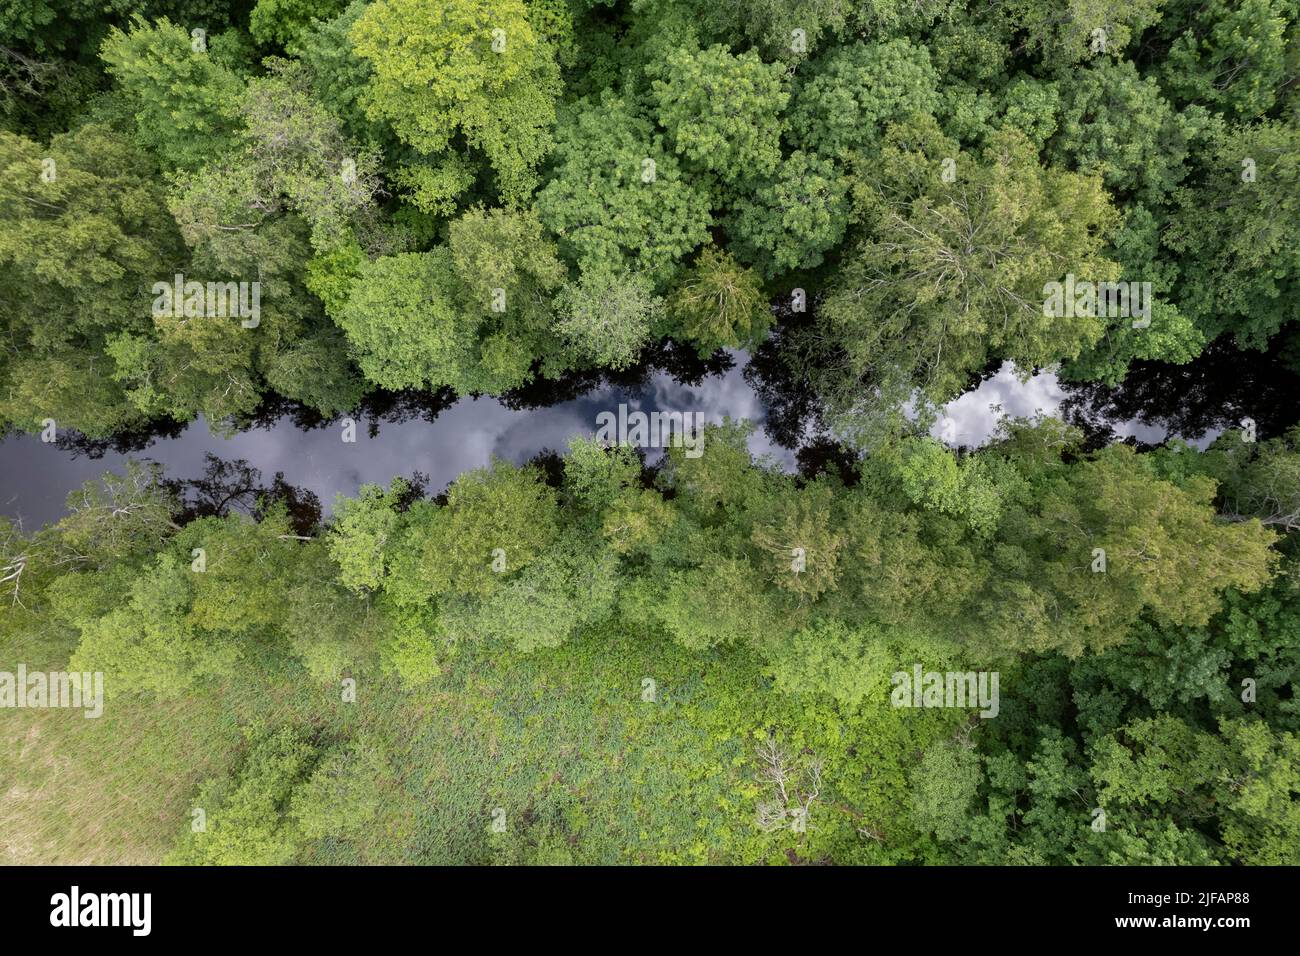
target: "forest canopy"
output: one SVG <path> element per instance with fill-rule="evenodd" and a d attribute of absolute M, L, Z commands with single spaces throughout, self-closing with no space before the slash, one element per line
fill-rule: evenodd
<path fill-rule="evenodd" d="M 282 400 L 332 421 L 378 391 L 508 397 L 537 384 L 622 372 L 659 347 L 699 357 L 759 349 L 815 403 L 841 463 L 789 473 L 749 453 L 750 423 L 710 425 L 698 456 L 676 447 L 649 465 L 641 448 L 583 438 L 535 462 L 496 460 L 438 489 L 408 474 L 340 496 L 327 517 L 294 513 L 291 488 L 186 501 L 164 475 L 140 463 L 74 491 L 64 517 L 38 530 L 0 516 L 0 665 L 105 674 L 103 720 L 6 711 L 6 738 L 112 765 L 84 798 L 105 814 L 103 843 L 78 847 L 50 835 L 80 808 L 23 798 L 10 815 L 42 862 L 393 863 L 1300 864 L 1300 428 L 1227 427 L 1202 443 L 1101 443 L 1056 417 L 1006 418 L 983 448 L 954 448 L 930 436 L 938 410 L 1000 367 L 1105 388 L 1154 363 L 1182 367 L 1218 348 L 1300 366 L 1300 5 L 1297 1 L 795 0 L 41 0 L 0 10 L 0 433 L 70 433 L 91 441 L 197 419 L 231 432 Z M 0 768 L 39 794 L 50 770 L 9 746 Z M 894 694 L 915 667 L 973 689 L 954 706 L 950 681 Z"/>

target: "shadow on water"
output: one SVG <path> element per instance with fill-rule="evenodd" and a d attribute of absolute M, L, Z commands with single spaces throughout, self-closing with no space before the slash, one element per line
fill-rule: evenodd
<path fill-rule="evenodd" d="M 202 476 L 190 479 L 164 479 L 161 485 L 175 496 L 180 505 L 177 520 L 181 525 L 202 517 L 224 517 L 233 513 L 243 513 L 260 520 L 275 510 L 283 509 L 294 532 L 301 535 L 311 535 L 319 528 L 323 514 L 320 497 L 310 490 L 287 482 L 283 472 L 276 472 L 269 484 L 264 482 L 261 470 L 242 459 L 225 460 L 207 452 Z M 406 478 L 409 487 L 398 503 L 399 510 L 404 510 L 414 501 L 425 497 L 429 476 L 416 472 Z"/>
<path fill-rule="evenodd" d="M 277 472 L 269 485 L 263 483 L 261 471 L 244 460 L 223 460 L 208 452 L 203 475 L 193 479 L 165 479 L 162 484 L 182 502 L 178 523 L 211 516 L 222 517 L 235 512 L 242 512 L 260 519 L 278 506 L 284 509 L 296 534 L 310 535 L 320 522 L 322 511 L 319 497 L 314 492 L 286 483 L 283 472 Z"/>
<path fill-rule="evenodd" d="M 1266 351 L 1238 350 L 1223 338 L 1213 343 L 1194 361 L 1182 366 L 1153 362 L 1135 362 L 1119 387 L 1109 387 L 1096 383 L 1061 383 L 1066 395 L 1059 408 L 1061 417 L 1084 430 L 1090 447 L 1099 447 L 1117 439 L 1116 422 L 1136 421 L 1190 440 L 1238 426 L 1246 417 L 1255 421 L 1258 438 L 1267 439 L 1280 435 L 1300 420 L 1300 332 L 1274 338 Z"/>
<path fill-rule="evenodd" d="M 787 449 L 798 449 L 811 434 L 821 434 L 827 431 L 821 406 L 810 382 L 796 373 L 783 356 L 783 337 L 788 327 L 778 327 L 754 353 L 744 371 L 744 377 L 766 409 L 765 430 L 773 442 Z"/>
<path fill-rule="evenodd" d="M 500 403 L 511 410 L 526 410 L 548 408 L 566 401 L 573 401 L 593 392 L 611 388 L 629 394 L 644 392 L 650 387 L 655 374 L 665 374 L 678 384 L 686 386 L 700 386 L 707 378 L 723 376 L 737 366 L 735 355 L 721 349 L 707 357 L 700 357 L 694 348 L 667 339 L 645 350 L 638 363 L 623 370 L 585 370 L 570 372 L 557 379 L 544 378 L 539 375 L 528 384 L 499 396 Z"/>

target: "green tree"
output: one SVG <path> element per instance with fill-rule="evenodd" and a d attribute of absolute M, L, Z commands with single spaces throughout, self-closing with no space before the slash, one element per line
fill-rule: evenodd
<path fill-rule="evenodd" d="M 382 583 L 385 572 L 385 555 L 394 542 L 403 521 L 399 507 L 410 491 L 410 485 L 403 479 L 394 479 L 387 490 L 376 484 L 363 484 L 356 498 L 337 497 L 327 538 L 330 554 L 338 566 L 339 581 L 349 589 L 360 592 L 377 589 Z"/>
<path fill-rule="evenodd" d="M 175 545 L 183 557 L 194 557 L 196 549 L 202 549 L 201 571 L 193 570 L 188 621 L 204 631 L 237 634 L 269 633 L 278 626 L 284 601 L 300 554 L 300 544 L 289 531 L 287 519 L 282 513 L 271 513 L 258 522 L 239 514 L 191 521 L 175 539 Z"/>
<path fill-rule="evenodd" d="M 609 617 L 613 610 L 619 582 L 617 555 L 584 542 L 579 532 L 569 532 L 479 603 L 453 606 L 445 613 L 444 624 L 452 634 L 505 641 L 523 652 L 561 645 L 584 627 L 594 625 Z"/>
<path fill-rule="evenodd" d="M 634 364 L 641 349 L 649 338 L 651 329 L 659 323 L 663 307 L 662 300 L 653 293 L 651 281 L 647 277 L 610 271 L 603 265 L 583 272 L 579 280 L 564 285 L 554 302 L 558 320 L 555 329 L 582 362 L 618 369 Z"/>
<path fill-rule="evenodd" d="M 539 218 L 558 237 L 561 252 L 585 271 L 624 269 L 650 278 L 658 289 L 670 282 L 680 258 L 708 239 L 709 201 L 707 194 L 685 177 L 676 160 L 664 150 L 661 134 L 626 101 L 607 93 L 599 101 L 578 103 L 559 128 L 553 176 L 538 194 L 535 205 Z"/>
<path fill-rule="evenodd" d="M 302 835 L 309 840 L 352 837 L 383 811 L 382 790 L 397 780 L 391 758 L 382 740 L 365 737 L 326 753 L 304 783 L 294 787 L 290 801 L 289 816 L 295 820 Z"/>
<path fill-rule="evenodd" d="M 667 311 L 671 318 L 671 331 L 692 341 L 702 355 L 710 354 L 719 348 L 755 348 L 762 343 L 774 319 L 760 277 L 752 270 L 741 265 L 726 251 L 711 244 L 702 249 L 694 262 L 667 299 Z"/>
<path fill-rule="evenodd" d="M 1228 853 L 1234 860 L 1250 865 L 1294 865 L 1298 858 L 1295 839 L 1300 830 L 1300 808 L 1287 781 L 1300 763 L 1300 741 L 1291 733 L 1274 734 L 1266 724 L 1256 721 L 1226 721 L 1219 736 L 1200 731 L 1168 715 L 1133 722 L 1097 744 L 1093 771 L 1100 803 L 1125 821 L 1151 813 L 1149 806 L 1188 824 L 1216 825 Z"/>
<path fill-rule="evenodd" d="M 1097 648 L 1119 642 L 1140 614 L 1148 613 L 1162 623 L 1196 626 L 1205 624 L 1221 605 L 1221 592 L 1229 587 L 1251 592 L 1265 585 L 1274 573 L 1277 556 L 1270 548 L 1275 535 L 1255 521 L 1228 524 L 1217 518 L 1213 506 L 1214 482 L 1196 476 L 1179 486 L 1154 477 L 1129 447 L 1117 444 L 1073 468 L 1039 493 L 1032 508 L 1035 544 L 1020 539 L 1041 562 L 1041 574 L 1030 578 L 1036 588 L 1043 588 L 1067 615 L 1057 628 L 1051 642 L 1073 653 L 1085 645 Z M 1010 534 L 1013 540 L 1030 529 L 1018 520 Z"/>
<path fill-rule="evenodd" d="M 511 574 L 528 566 L 551 545 L 558 533 L 557 499 L 554 491 L 540 481 L 540 475 L 532 468 L 519 468 L 498 460 L 491 467 L 463 473 L 448 489 L 445 507 L 411 509 L 411 519 L 389 567 L 399 598 L 413 604 L 437 595 L 490 596 Z"/>
<path fill-rule="evenodd" d="M 104 42 L 100 55 L 134 113 L 138 141 L 152 152 L 163 169 L 195 169 L 232 148 L 238 124 L 237 113 L 243 83 L 239 75 L 216 61 L 208 51 L 206 42 L 194 39 L 181 27 L 164 18 L 152 25 L 136 14 L 126 32 L 113 28 Z"/>
<path fill-rule="evenodd" d="M 442 246 L 430 252 L 384 256 L 361 266 L 357 279 L 350 285 L 350 294 L 337 319 L 355 349 L 360 369 L 371 382 L 386 388 L 435 387 L 459 383 L 464 369 L 471 363 L 475 326 L 449 292 L 455 284 L 450 250 Z"/>
<path fill-rule="evenodd" d="M 246 734 L 248 748 L 235 777 L 210 781 L 201 788 L 195 803 L 206 812 L 205 829 L 188 833 L 169 858 L 168 863 L 184 865 L 283 865 L 292 861 L 303 840 L 295 819 L 285 813 L 294 792 L 319 759 L 318 750 L 305 733 L 291 726 L 273 732 L 252 730 Z"/>
<path fill-rule="evenodd" d="M 854 709 L 866 698 L 887 699 L 890 689 L 890 676 L 897 668 L 895 648 L 890 645 L 887 632 L 878 625 L 851 626 L 833 618 L 817 619 L 794 633 L 789 640 L 773 644 L 765 650 L 778 689 L 790 694 L 828 694 L 849 709 Z"/>
<path fill-rule="evenodd" d="M 1084 172 L 1101 171 L 1105 185 L 1115 193 L 1134 196 L 1148 205 L 1160 203 L 1186 176 L 1191 141 L 1207 125 L 1205 110 L 1195 106 L 1176 112 L 1153 79 L 1140 77 L 1132 62 L 1103 59 L 1075 71 L 1071 83 L 1065 88 L 1057 135 L 1052 139 L 1049 155 L 1054 164 L 1073 167 Z"/>
<path fill-rule="evenodd" d="M 551 296 L 563 280 L 563 268 L 536 218 L 530 212 L 472 209 L 450 225 L 448 242 L 427 252 L 387 256 L 359 265 L 356 278 L 348 282 L 348 298 L 336 316 L 357 352 L 361 369 L 371 381 L 389 388 L 451 386 L 463 392 L 501 392 L 530 380 L 533 360 L 541 358 L 563 367 L 561 342 L 551 325 Z"/>
<path fill-rule="evenodd" d="M 890 129 L 878 168 L 861 199 L 870 234 L 847 255 L 819 312 L 819 324 L 809 344 L 814 365 L 808 371 L 850 435 L 863 433 L 914 393 L 937 404 L 953 397 L 993 358 L 1011 359 L 1024 371 L 1072 357 L 1101 337 L 1105 321 L 1096 315 L 1052 316 L 1045 303 L 1046 286 L 1070 272 L 1097 282 L 1117 279 L 1117 266 L 1102 256 L 1103 235 L 1113 226 L 1114 212 L 1097 178 L 1041 167 L 1031 143 L 1017 131 L 1004 129 L 992 134 L 981 159 L 965 156 L 927 120 Z M 861 401 L 863 383 L 878 390 L 875 400 Z M 944 182 L 943 161 L 952 160 L 953 182 Z M 825 354 L 829 344 L 840 357 Z"/>
<path fill-rule="evenodd" d="M 569 500 L 578 507 L 598 514 L 606 510 L 618 500 L 624 491 L 637 485 L 641 477 L 642 461 L 634 449 L 626 444 L 608 448 L 594 439 L 583 436 L 571 437 L 564 461 L 564 488 Z"/>
<path fill-rule="evenodd" d="M 12 358 L 0 364 L 0 377 L 8 385 L 0 394 L 0 416 L 28 429 L 38 429 L 45 417 L 93 435 L 105 435 L 138 421 L 140 416 L 113 375 L 113 364 L 102 357 L 107 337 L 122 330 L 146 331 L 150 325 L 149 287 L 182 262 L 182 248 L 173 222 L 166 215 L 154 165 L 128 141 L 102 125 L 87 125 L 53 137 L 48 147 L 6 132 L 0 132 L 0 264 L 0 290 L 7 301 L 2 324 L 12 344 Z"/>
<path fill-rule="evenodd" d="M 737 200 L 727 224 L 736 253 L 770 278 L 788 270 L 817 267 L 823 260 L 824 254 L 843 239 L 849 216 L 848 179 L 834 164 L 811 153 L 795 150 L 780 167 L 775 176 L 758 187 L 753 194 Z"/>
<path fill-rule="evenodd" d="M 523 0 L 453 0 L 434 9 L 415 0 L 376 0 L 356 20 L 349 33 L 356 53 L 370 62 L 374 71 L 362 99 L 368 117 L 389 122 L 400 138 L 423 154 L 434 155 L 449 149 L 457 135 L 484 154 L 497 174 L 500 193 L 509 202 L 521 202 L 535 186 L 537 165 L 548 150 L 560 83 L 553 48 L 532 25 Z"/>
<path fill-rule="evenodd" d="M 652 88 L 659 123 L 668 131 L 677 152 L 699 169 L 719 176 L 724 182 L 733 183 L 768 177 L 781 160 L 780 140 L 782 129 L 780 115 L 789 99 L 779 65 L 764 63 L 752 50 L 735 56 L 725 46 L 715 45 L 703 50 L 680 48 L 670 53 L 664 62 L 651 68 Z"/>
<path fill-rule="evenodd" d="M 1001 516 L 1005 489 L 999 488 L 998 477 L 1007 482 L 1015 482 L 1014 472 L 997 468 L 989 459 L 973 456 L 957 457 L 933 439 L 910 439 L 903 443 L 898 464 L 898 475 L 904 496 L 914 504 L 963 519 L 977 534 L 988 537 L 995 531 Z"/>
<path fill-rule="evenodd" d="M 1288 81 L 1288 42 L 1294 47 L 1294 38 L 1287 39 L 1288 23 L 1294 24 L 1295 6 L 1285 0 L 1243 0 L 1239 2 L 1211 1 L 1197 6 L 1172 4 L 1158 30 L 1170 41 L 1169 51 L 1159 70 L 1160 79 L 1173 96 L 1181 101 L 1199 103 L 1238 119 L 1250 119 L 1268 113 Z"/>
<path fill-rule="evenodd" d="M 159 466 L 148 467 L 129 459 L 124 474 L 104 473 L 98 481 L 88 481 L 67 496 L 67 515 L 56 524 L 58 545 L 83 566 L 102 566 L 112 561 L 147 556 L 159 550 L 180 528 L 174 521 L 180 508 L 174 492 L 162 484 Z"/>
<path fill-rule="evenodd" d="M 231 675 L 240 657 L 240 648 L 230 637 L 202 632 L 188 617 L 198 575 L 171 554 L 160 555 L 131 582 L 124 602 L 82 629 L 80 641 L 68 665 L 73 671 L 104 672 L 107 696 L 145 691 L 170 699 L 181 696 L 205 679 Z"/>
<path fill-rule="evenodd" d="M 918 829 L 933 834 L 938 840 L 953 840 L 963 835 L 970 810 L 983 780 L 980 756 L 969 742 L 947 741 L 926 750 L 912 776 L 913 785 L 911 810 Z"/>
<path fill-rule="evenodd" d="M 478 333 L 473 365 L 466 368 L 458 385 L 461 390 L 499 392 L 522 384 L 532 378 L 531 363 L 540 358 L 551 369 L 561 361 L 557 330 L 553 325 L 552 297 L 560 287 L 566 273 L 554 245 L 533 212 L 471 209 L 450 225 L 448 242 L 456 276 L 450 298 L 466 312 Z"/>
<path fill-rule="evenodd" d="M 1203 455 L 1196 457 L 1196 468 L 1218 481 L 1221 513 L 1235 520 L 1257 519 L 1263 524 L 1285 533 L 1300 530 L 1300 427 L 1293 427 L 1285 435 L 1263 442 L 1250 441 L 1238 430 L 1225 431 Z"/>
<path fill-rule="evenodd" d="M 995 15 L 1007 19 L 1026 35 L 1026 45 L 1036 50 L 1045 62 L 1070 66 L 1090 57 L 1120 55 L 1149 27 L 1159 21 L 1164 0 L 1136 0 L 1130 3 L 1119 0 L 1074 0 L 1064 5 L 1042 0 L 1002 0 Z"/>
<path fill-rule="evenodd" d="M 683 646 L 695 650 L 774 639 L 785 631 L 780 616 L 775 614 L 772 602 L 764 592 L 761 578 L 746 559 L 720 557 L 703 566 L 684 570 L 661 570 L 654 579 L 642 578 L 627 587 L 621 605 L 622 616 L 631 626 L 651 622 Z"/>
<path fill-rule="evenodd" d="M 733 4 L 695 3 L 692 9 L 709 29 L 737 46 L 755 45 L 765 58 L 797 62 L 846 35 L 853 29 L 896 27 L 903 21 L 913 19 L 920 23 L 927 23 L 942 12 L 943 2 L 925 5 L 926 9 L 916 10 L 916 4 L 901 4 L 893 0 L 874 0 L 848 7 L 829 0 L 741 0 Z"/>
<path fill-rule="evenodd" d="M 1300 129 L 1293 123 L 1266 122 L 1250 126 L 1218 129 L 1208 140 L 1198 183 L 1176 191 L 1177 208 L 1162 239 L 1177 254 L 1182 275 L 1178 302 L 1210 339 L 1232 332 L 1239 347 L 1258 348 L 1294 315 L 1288 304 L 1293 301 L 1300 270 L 1300 237 Z"/>
<path fill-rule="evenodd" d="M 262 46 L 276 45 L 287 48 L 306 29 L 313 20 L 328 20 L 339 14 L 346 4 L 346 0 L 326 0 L 322 3 L 317 0 L 257 0 L 249 16 L 249 33 Z"/>
<path fill-rule="evenodd" d="M 934 114 L 938 108 L 938 79 L 926 48 L 901 38 L 872 44 L 856 43 L 836 48 L 812 64 L 811 75 L 799 85 L 790 113 L 788 136 L 801 148 L 830 159 L 847 162 L 856 151 L 878 144 L 886 125 L 908 119 L 914 114 Z"/>
<path fill-rule="evenodd" d="M 334 560 L 326 543 L 318 539 L 301 545 L 286 585 L 286 601 L 277 624 L 287 637 L 289 647 L 314 679 L 336 685 L 341 677 L 374 671 L 382 656 L 383 643 L 391 631 L 391 622 L 388 616 L 370 600 L 359 600 L 356 592 L 343 584 L 340 563 Z"/>
<path fill-rule="evenodd" d="M 833 513 L 832 493 L 829 486 L 818 483 L 804 487 L 792 495 L 784 494 L 770 504 L 770 514 L 758 521 L 752 534 L 752 541 L 764 554 L 768 578 L 780 589 L 788 591 L 800 599 L 814 600 L 826 591 L 834 589 L 837 581 L 839 555 L 846 538 L 837 528 Z"/>
<path fill-rule="evenodd" d="M 368 0 L 353 0 L 331 19 L 314 19 L 299 31 L 285 49 L 307 70 L 314 95 L 325 108 L 339 120 L 348 136 L 359 143 L 377 144 L 395 140 L 384 121 L 370 119 L 363 106 L 363 98 L 373 71 L 369 61 L 356 53 L 349 39 L 352 28 L 370 5 Z"/>

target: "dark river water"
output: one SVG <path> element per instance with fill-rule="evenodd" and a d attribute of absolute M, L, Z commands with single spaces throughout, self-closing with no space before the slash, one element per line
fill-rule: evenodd
<path fill-rule="evenodd" d="M 344 423 L 285 402 L 271 403 L 229 435 L 213 432 L 205 421 L 157 426 L 149 431 L 95 443 L 71 434 L 47 445 L 36 436 L 13 434 L 0 441 L 0 511 L 31 531 L 64 515 L 66 494 L 107 471 L 122 471 L 128 458 L 157 463 L 195 514 L 212 513 L 223 502 L 252 511 L 260 493 L 286 501 L 303 526 L 330 510 L 335 495 L 355 495 L 362 483 L 386 483 L 395 476 L 418 477 L 427 493 L 440 493 L 456 476 L 498 457 L 517 463 L 565 450 L 570 436 L 595 433 L 598 415 L 626 403 L 628 410 L 698 412 L 709 422 L 744 418 L 756 424 L 749 448 L 789 471 L 811 472 L 844 455 L 827 436 L 810 393 L 786 379 L 772 349 L 766 347 L 752 357 L 742 352 L 721 353 L 706 362 L 687 354 L 662 352 L 621 376 L 596 375 L 540 384 L 499 399 L 438 394 L 375 394 L 354 414 L 356 442 L 343 442 Z M 1084 427 L 1094 445 L 1116 440 L 1155 444 L 1174 434 L 1202 447 L 1246 416 L 1256 419 L 1261 439 L 1296 423 L 1300 380 L 1277 353 L 1244 353 L 1214 346 L 1190 366 L 1137 365 L 1121 387 L 1063 385 L 1052 372 L 1041 372 L 1022 383 L 1008 366 L 988 374 L 977 386 L 948 405 L 933 434 L 955 445 L 978 446 L 991 435 L 1001 415 L 1057 414 Z M 648 448 L 647 463 L 654 464 L 662 452 Z"/>

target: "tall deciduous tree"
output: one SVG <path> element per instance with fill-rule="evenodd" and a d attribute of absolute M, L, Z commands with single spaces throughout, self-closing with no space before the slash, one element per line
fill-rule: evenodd
<path fill-rule="evenodd" d="M 850 212 L 848 200 L 849 179 L 837 165 L 813 153 L 794 151 L 772 177 L 757 187 L 753 193 L 736 200 L 726 224 L 738 254 L 769 278 L 790 270 L 813 268 L 821 264 L 825 253 L 843 239 Z"/>
<path fill-rule="evenodd" d="M 104 42 L 100 55 L 120 87 L 134 115 L 139 142 L 151 150 L 163 169 L 194 169 L 234 146 L 233 137 L 238 127 L 237 111 L 244 83 L 235 72 L 215 60 L 207 49 L 206 37 L 194 37 L 165 18 L 152 25 L 137 15 L 126 32 L 114 28 Z"/>
<path fill-rule="evenodd" d="M 139 413 L 113 376 L 114 365 L 102 355 L 108 337 L 129 330 L 144 332 L 150 328 L 150 286 L 185 260 L 171 217 L 159 215 L 163 201 L 154 164 L 129 140 L 100 124 L 89 124 L 53 137 L 48 147 L 5 131 L 0 134 L 0 289 L 6 301 L 3 324 L 12 346 L 0 373 L 8 387 L 0 391 L 0 416 L 27 429 L 37 429 L 46 417 L 93 435 L 104 435 L 139 420 Z"/>
<path fill-rule="evenodd" d="M 761 344 L 774 319 L 760 276 L 754 271 L 739 264 L 730 254 L 714 245 L 705 246 L 667 299 L 667 309 L 671 318 L 670 331 L 693 342 L 702 354 L 709 354 L 721 347 L 754 348 Z"/>
<path fill-rule="evenodd" d="M 485 155 L 496 174 L 503 199 L 520 203 L 534 188 L 536 167 L 548 149 L 560 83 L 553 48 L 531 23 L 523 0 L 455 0 L 432 7 L 417 0 L 376 0 L 356 19 L 350 34 L 355 51 L 371 63 L 373 71 L 363 102 L 368 116 L 388 122 L 402 139 L 423 154 L 436 155 L 452 147 L 457 134 Z"/>
<path fill-rule="evenodd" d="M 1178 207 L 1162 239 L 1178 256 L 1182 273 L 1179 301 L 1210 339 L 1231 332 L 1239 346 L 1259 348 L 1285 323 L 1294 318 L 1293 304 L 1300 275 L 1300 130 L 1295 123 L 1267 122 L 1251 126 L 1221 128 L 1210 138 L 1200 164 L 1200 176 L 1176 193 Z"/>
<path fill-rule="evenodd" d="M 528 566 L 551 545 L 558 533 L 557 499 L 554 491 L 541 482 L 537 471 L 498 461 L 491 467 L 464 473 L 448 489 L 446 506 L 412 508 L 409 522 L 388 569 L 395 580 L 390 587 L 403 602 L 415 604 L 436 596 L 481 598 L 492 593 L 513 574 Z"/>
<path fill-rule="evenodd" d="M 809 336 L 823 392 L 851 429 L 873 428 L 873 415 L 902 403 L 915 392 L 936 403 L 949 399 L 994 358 L 1011 359 L 1024 371 L 1073 357 L 1100 337 L 1106 322 L 1097 309 L 1055 315 L 1047 307 L 1045 288 L 1070 273 L 1093 282 L 1118 280 L 1117 266 L 1102 255 L 1105 234 L 1114 226 L 1114 211 L 1097 178 L 1040 166 L 1034 148 L 1022 134 L 1008 128 L 995 133 L 981 156 L 964 155 L 928 119 L 890 128 L 877 173 L 868 178 L 859 199 L 869 235 L 847 255 L 819 312 L 819 324 Z"/>
<path fill-rule="evenodd" d="M 586 271 L 627 269 L 650 277 L 658 288 L 670 281 L 681 258 L 708 239 L 710 199 L 700 185 L 690 182 L 675 158 L 664 147 L 661 133 L 627 101 L 606 93 L 600 100 L 579 102 L 560 126 L 553 176 L 536 197 L 536 210 L 543 223 L 558 237 L 561 251 Z"/>
<path fill-rule="evenodd" d="M 528 381 L 535 358 L 549 359 L 553 366 L 563 367 L 560 339 L 551 327 L 552 297 L 564 278 L 563 266 L 532 213 L 473 209 L 451 224 L 448 242 L 426 252 L 385 256 L 361 265 L 336 319 L 356 349 L 359 365 L 369 379 L 390 388 L 450 386 L 464 392 L 500 392 Z"/>
<path fill-rule="evenodd" d="M 907 119 L 914 114 L 935 114 L 939 104 L 937 89 L 939 80 L 926 48 L 901 38 L 873 44 L 857 43 L 836 48 L 810 65 L 809 76 L 799 84 L 788 122 L 788 137 L 799 146 L 829 158 L 845 161 L 856 151 L 879 142 L 887 125 Z"/>
<path fill-rule="evenodd" d="M 732 184 L 770 175 L 780 161 L 781 114 L 789 98 L 780 66 L 764 63 L 752 50 L 736 56 L 719 44 L 699 51 L 684 47 L 673 51 L 662 64 L 648 68 L 655 78 L 651 85 L 659 122 L 669 133 L 676 152 L 695 166 Z"/>

